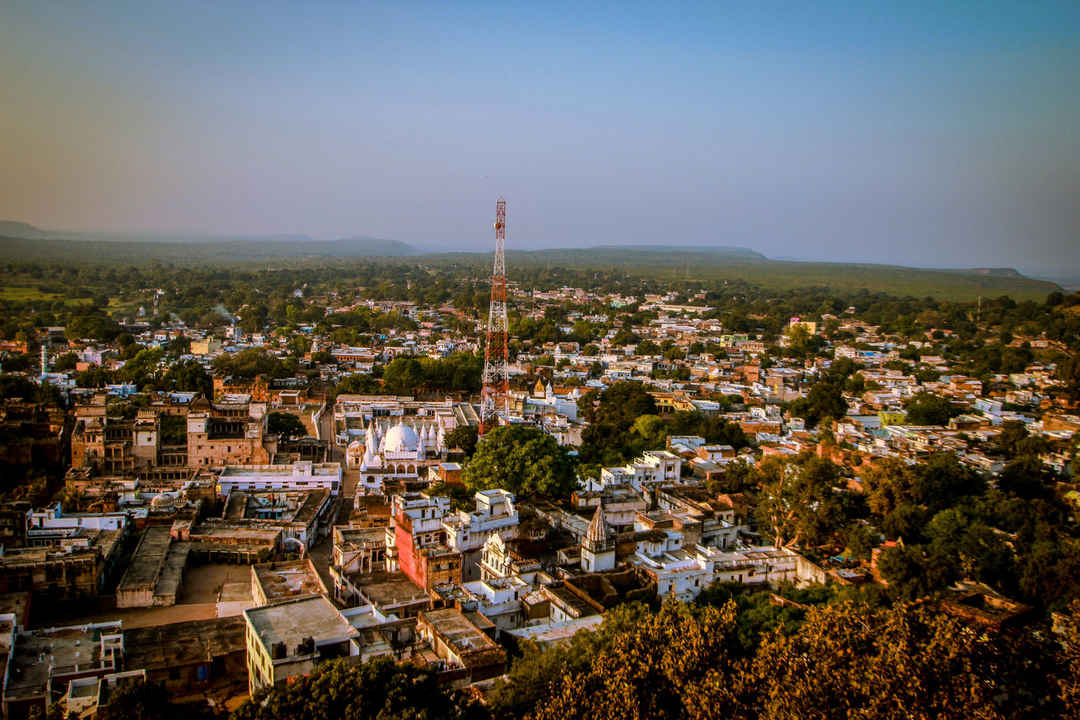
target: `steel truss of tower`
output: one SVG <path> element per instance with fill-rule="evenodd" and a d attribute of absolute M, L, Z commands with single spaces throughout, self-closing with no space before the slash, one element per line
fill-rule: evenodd
<path fill-rule="evenodd" d="M 504 253 L 506 226 L 506 201 L 499 197 L 496 208 L 495 233 L 496 242 L 492 280 L 482 385 L 480 420 L 480 435 L 498 425 L 500 413 L 505 419 L 508 412 L 509 380 L 507 301 L 507 284 Z"/>

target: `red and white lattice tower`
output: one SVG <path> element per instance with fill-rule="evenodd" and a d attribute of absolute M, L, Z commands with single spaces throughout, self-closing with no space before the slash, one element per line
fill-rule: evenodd
<path fill-rule="evenodd" d="M 506 225 L 506 201 L 500 197 L 496 207 L 495 234 L 496 242 L 486 343 L 479 431 L 481 435 L 499 424 L 499 415 L 506 416 L 508 412 L 509 381 L 508 362 L 507 284 L 504 252 Z"/>

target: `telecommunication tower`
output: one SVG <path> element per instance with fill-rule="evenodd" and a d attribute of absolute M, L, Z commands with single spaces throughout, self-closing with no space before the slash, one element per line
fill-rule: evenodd
<path fill-rule="evenodd" d="M 496 241 L 485 352 L 479 434 L 483 434 L 499 424 L 499 414 L 506 416 L 508 412 L 509 378 L 508 367 L 508 343 L 506 297 L 506 278 L 504 250 L 506 226 L 506 201 L 499 197 L 496 208 L 495 233 Z"/>

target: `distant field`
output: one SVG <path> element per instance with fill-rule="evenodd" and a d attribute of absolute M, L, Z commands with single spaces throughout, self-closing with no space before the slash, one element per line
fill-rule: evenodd
<path fill-rule="evenodd" d="M 0 287 L 0 300 L 20 302 L 50 300 L 60 298 L 60 294 L 49 292 L 43 292 L 35 287 L 24 287 L 4 285 Z"/>
<path fill-rule="evenodd" d="M 648 278 L 713 282 L 747 282 L 777 290 L 822 286 L 838 291 L 854 291 L 865 289 L 901 296 L 930 297 L 961 300 L 1008 295 L 1018 300 L 1044 300 L 1048 294 L 1060 289 L 1056 284 L 1029 278 L 1008 270 L 931 270 L 888 265 L 796 262 L 748 258 L 738 253 L 698 251 L 689 249 L 674 249 L 668 252 L 630 248 L 612 249 L 593 248 L 507 253 L 508 273 L 513 280 L 513 267 L 521 265 L 619 271 Z M 422 257 L 436 262 L 476 264 L 478 273 L 483 271 L 490 257 L 471 253 L 456 253 Z"/>
<path fill-rule="evenodd" d="M 88 298 L 69 298 L 60 293 L 49 291 L 42 291 L 38 287 L 26 285 L 0 285 L 0 301 L 17 302 L 36 302 L 62 300 L 66 305 L 79 305 L 93 302 Z M 114 299 L 109 299 L 111 305 Z"/>
<path fill-rule="evenodd" d="M 1008 295 L 1018 300 L 1042 300 L 1060 287 L 1053 283 L 1029 278 L 1009 269 L 977 270 L 931 270 L 886 265 L 774 261 L 745 248 L 631 247 L 560 248 L 540 251 L 512 251 L 507 253 L 508 273 L 513 280 L 515 267 L 596 269 L 661 280 L 695 280 L 712 283 L 745 281 L 775 290 L 822 286 L 842 293 L 864 289 L 896 295 L 963 300 Z M 474 268 L 480 279 L 490 273 L 490 253 L 453 253 L 418 255 L 402 259 L 395 244 L 389 254 L 363 254 L 383 246 L 358 241 L 312 242 L 204 242 L 200 243 L 0 238 L 0 259 L 56 264 L 93 264 L 146 265 L 157 261 L 178 266 L 207 265 L 241 268 L 310 268 L 368 260 L 396 264 L 403 262 Z M 0 299 L 25 301 L 56 298 L 29 286 L 0 288 Z"/>

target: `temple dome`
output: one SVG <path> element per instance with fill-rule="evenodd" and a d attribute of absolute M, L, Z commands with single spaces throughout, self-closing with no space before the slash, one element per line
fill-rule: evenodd
<path fill-rule="evenodd" d="M 419 438 L 416 432 L 409 426 L 400 421 L 399 423 L 388 430 L 384 439 L 383 451 L 389 453 L 415 453 L 419 446 Z"/>

